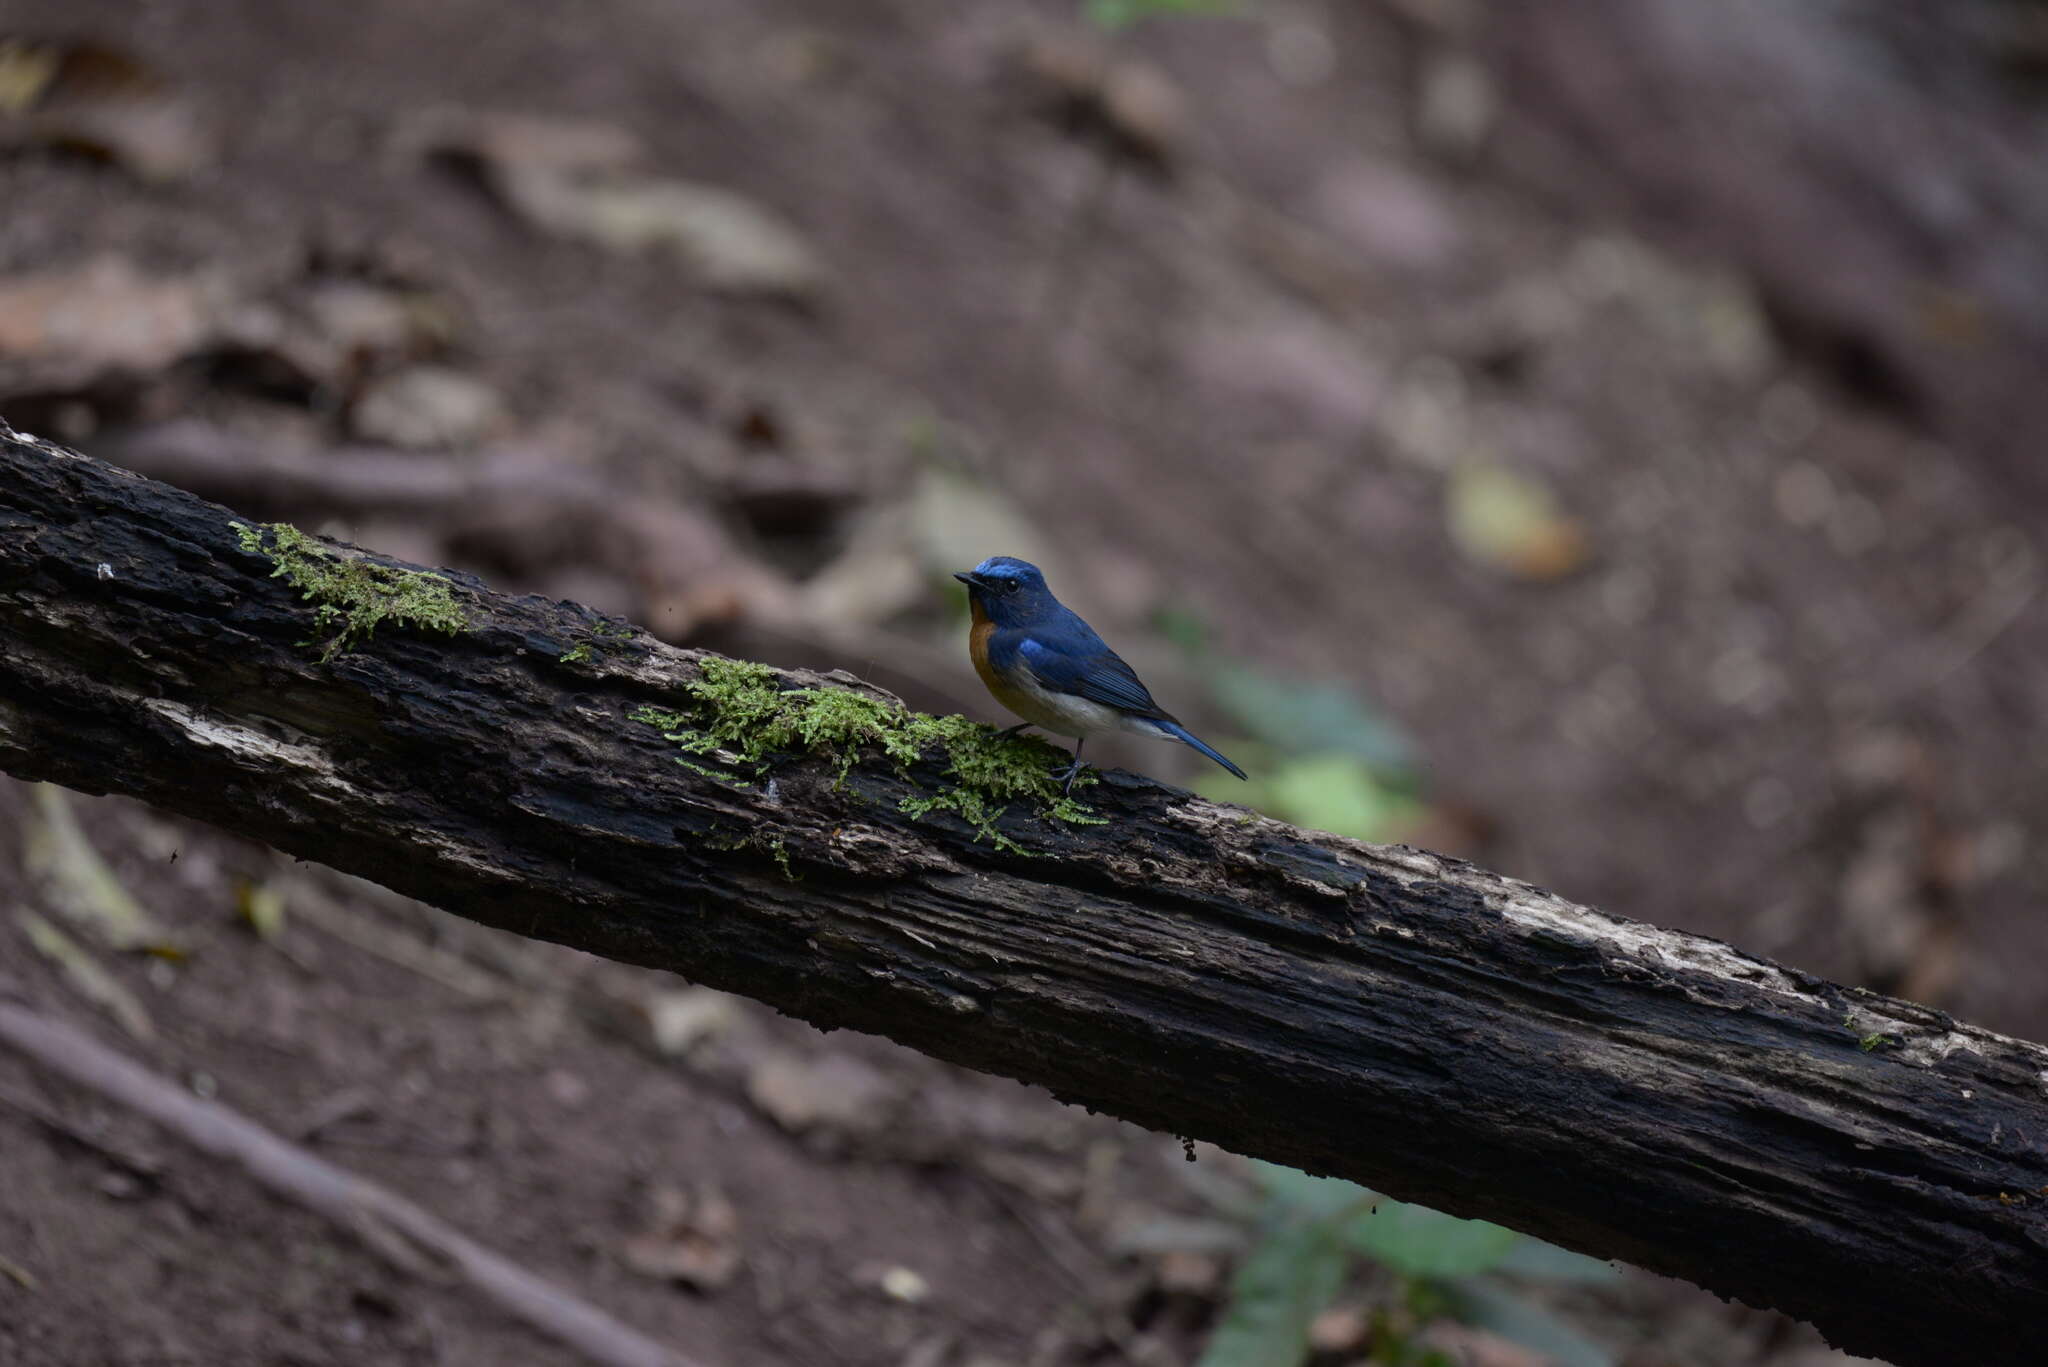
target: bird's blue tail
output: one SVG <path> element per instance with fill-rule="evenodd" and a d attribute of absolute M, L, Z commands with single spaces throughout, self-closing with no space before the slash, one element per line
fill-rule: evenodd
<path fill-rule="evenodd" d="M 1247 775 L 1237 765 L 1177 723 L 1162 721 L 1156 723 L 1162 732 L 1200 752 L 1240 779 L 1247 779 Z"/>

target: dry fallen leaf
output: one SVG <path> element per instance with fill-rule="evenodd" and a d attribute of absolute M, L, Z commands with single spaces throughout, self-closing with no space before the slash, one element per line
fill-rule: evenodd
<path fill-rule="evenodd" d="M 1138 60 L 1115 58 L 1106 43 L 1076 34 L 1041 34 L 1018 47 L 1012 67 L 1028 101 L 1071 135 L 1095 140 L 1111 154 L 1158 175 L 1171 173 L 1186 138 L 1186 101 L 1179 87 L 1160 68 Z"/>
<path fill-rule="evenodd" d="M 35 811 L 27 823 L 24 865 L 46 906 L 75 923 L 88 929 L 103 943 L 114 950 L 146 950 L 168 958 L 180 955 L 100 854 L 80 826 L 65 791 L 48 783 L 35 787 Z"/>
<path fill-rule="evenodd" d="M 259 938 L 265 941 L 275 941 L 284 929 L 286 909 L 285 895 L 275 883 L 238 879 L 236 891 L 236 909 L 241 918 Z"/>
<path fill-rule="evenodd" d="M 800 1134 L 819 1130 L 848 1134 L 874 1133 L 885 1125 L 899 1093 L 897 1081 L 852 1056 L 829 1053 L 816 1056 L 772 1054 L 755 1063 L 747 1079 L 747 1090 L 754 1104 L 789 1132 Z"/>
<path fill-rule="evenodd" d="M 1549 488 L 1533 479 L 1486 461 L 1466 461 L 1453 469 L 1447 489 L 1447 516 L 1452 540 L 1467 557 L 1483 565 L 1524 579 L 1546 581 L 1561 578 L 1584 566 L 1590 549 L 1581 524 L 1561 512 Z"/>
<path fill-rule="evenodd" d="M 216 138 L 192 106 L 153 70 L 124 50 L 98 42 L 50 43 L 10 37 L 0 40 L 0 146 L 40 146 L 81 153 L 121 166 L 142 181 L 156 183 L 184 179 L 216 158 Z"/>
<path fill-rule="evenodd" d="M 681 257 L 704 284 L 721 292 L 805 299 L 815 295 L 822 280 L 821 266 L 805 239 L 786 220 L 740 194 L 714 186 L 650 176 L 582 180 L 527 174 L 515 178 L 515 202 L 540 226 L 560 236 L 583 239 L 621 253 L 666 248 Z"/>
<path fill-rule="evenodd" d="M 33 948 L 58 967 L 66 982 L 88 1001 L 106 1010 L 124 1030 L 139 1041 L 153 1038 L 153 1026 L 141 1003 L 82 946 L 47 920 L 25 909 L 16 915 Z"/>
<path fill-rule="evenodd" d="M 1328 1308 L 1316 1315 L 1310 1326 L 1309 1339 L 1312 1347 L 1317 1353 L 1332 1354 L 1352 1353 L 1363 1346 L 1370 1328 L 1370 1320 L 1363 1308 L 1353 1305 L 1336 1305 Z"/>
<path fill-rule="evenodd" d="M 912 548 L 912 511 L 907 504 L 877 506 L 856 519 L 840 554 L 802 585 L 802 614 L 806 621 L 839 624 L 857 628 L 877 625 L 929 600 L 931 578 Z"/>
<path fill-rule="evenodd" d="M 931 1293 L 928 1280 L 911 1268 L 900 1266 L 892 1266 L 882 1271 L 877 1281 L 878 1288 L 889 1298 L 908 1304 L 917 1304 L 927 1299 Z"/>
<path fill-rule="evenodd" d="M 969 567 L 991 553 L 1011 554 L 1048 568 L 1049 575 L 1061 562 L 1060 555 L 1003 489 L 970 471 L 934 461 L 919 473 L 911 495 L 909 536 L 913 547 L 933 581 L 949 584 L 951 572 Z"/>
<path fill-rule="evenodd" d="M 620 1253 L 627 1267 L 643 1276 L 685 1284 L 697 1290 L 715 1291 L 728 1283 L 742 1264 L 737 1242 L 738 1216 L 731 1202 L 715 1188 L 701 1185 L 693 1194 L 669 1185 L 656 1185 L 649 1193 L 650 1208 L 648 1229 L 625 1240 Z"/>
<path fill-rule="evenodd" d="M 72 394 L 153 379 L 182 361 L 205 355 L 216 387 L 250 386 L 272 395 L 339 396 L 353 391 L 364 377 L 441 351 L 454 325 L 447 309 L 431 291 L 324 277 L 293 281 L 273 295 L 236 276 L 233 266 L 182 275 L 150 275 L 123 256 L 103 255 L 81 262 L 0 279 L 0 388 L 13 392 Z"/>
<path fill-rule="evenodd" d="M 650 1036 L 657 1051 L 671 1057 L 686 1054 L 701 1043 L 714 1039 L 729 1029 L 736 1019 L 735 1000 L 730 994 L 704 987 L 692 987 L 677 990 L 652 992 L 635 1004 L 644 1015 Z"/>
<path fill-rule="evenodd" d="M 22 1288 L 32 1292 L 40 1289 L 40 1281 L 24 1267 L 4 1257 L 0 1257 L 0 1276 L 4 1276 L 13 1281 Z"/>
<path fill-rule="evenodd" d="M 482 381 L 446 367 L 423 365 L 409 367 L 375 381 L 357 400 L 350 413 L 351 426 L 361 437 L 394 446 L 420 449 L 473 447 L 504 423 L 505 409 L 497 392 Z"/>
<path fill-rule="evenodd" d="M 0 279 L 0 358 L 29 359 L 70 385 L 82 387 L 110 371 L 155 372 L 193 352 L 210 336 L 215 310 L 212 289 L 194 278 L 144 276 L 124 257 L 102 256 L 81 265 Z"/>
<path fill-rule="evenodd" d="M 423 138 L 429 152 L 477 177 L 508 209 L 544 232 L 619 252 L 667 250 L 676 254 L 707 287 L 727 293 L 810 300 L 824 283 L 822 265 L 804 235 L 779 215 L 747 197 L 726 188 L 660 175 L 641 167 L 642 149 L 630 132 L 601 123 L 520 116 L 482 115 L 438 117 Z"/>
<path fill-rule="evenodd" d="M 219 310 L 214 342 L 232 367 L 215 366 L 216 385 L 244 384 L 272 394 L 296 394 L 320 408 L 355 392 L 366 378 L 443 352 L 458 327 L 453 307 L 433 289 L 317 272 L 274 291 L 248 291 Z"/>

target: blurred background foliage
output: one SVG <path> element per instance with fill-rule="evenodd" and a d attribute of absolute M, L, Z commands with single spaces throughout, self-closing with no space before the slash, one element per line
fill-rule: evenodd
<path fill-rule="evenodd" d="M 1222 1316 L 1199 1361 L 1199 1367 L 1296 1367 L 1332 1341 L 1365 1343 L 1364 1361 L 1403 1367 L 1448 1367 L 1466 1357 L 1452 1333 L 1433 1343 L 1420 1331 L 1449 1319 L 1494 1335 L 1564 1367 L 1609 1367 L 1617 1358 L 1544 1307 L 1538 1298 L 1544 1287 L 1603 1285 L 1619 1279 L 1617 1268 L 1482 1221 L 1464 1220 L 1379 1196 L 1358 1186 L 1254 1161 L 1255 1194 L 1234 1195 L 1224 1208 L 1242 1224 L 1225 1227 L 1216 1245 L 1238 1252 L 1238 1266 Z M 1135 1239 L 1165 1249 L 1200 1245 L 1209 1232 L 1200 1222 L 1178 1222 L 1136 1232 Z M 1331 1308 L 1348 1282 L 1377 1282 L 1362 1326 L 1360 1310 Z M 1250 1228 L 1249 1247 L 1239 1235 Z"/>

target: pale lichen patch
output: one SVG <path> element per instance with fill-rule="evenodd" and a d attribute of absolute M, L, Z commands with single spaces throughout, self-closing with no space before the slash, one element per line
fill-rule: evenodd
<path fill-rule="evenodd" d="M 1817 1004 L 1821 999 L 1803 989 L 1787 971 L 1714 940 L 1618 918 L 1566 901 L 1524 884 L 1504 883 L 1499 891 L 1487 894 L 1485 903 L 1508 923 L 1527 932 L 1578 941 L 1614 957 L 1640 963 L 1667 973 L 1698 975 Z"/>
<path fill-rule="evenodd" d="M 698 676 L 702 655 L 654 640 L 645 652 L 621 658 L 601 658 L 595 662 L 596 672 L 603 677 L 637 685 L 644 691 L 670 694 L 684 691 Z"/>
<path fill-rule="evenodd" d="M 1405 887 L 1411 887 L 1418 882 L 1443 880 L 1446 870 L 1442 858 L 1428 851 L 1408 846 L 1370 846 L 1371 856 L 1374 866 L 1394 881 Z"/>
<path fill-rule="evenodd" d="M 184 705 L 164 698 L 141 698 L 138 704 L 178 726 L 194 744 L 228 751 L 252 765 L 278 769 L 293 769 L 352 792 L 353 786 L 339 776 L 327 754 L 312 746 L 286 741 L 250 727 L 203 715 Z"/>
<path fill-rule="evenodd" d="M 4 420 L 0 420 L 0 432 L 19 444 L 30 447 L 51 458 L 69 461 L 84 461 L 92 459 L 81 453 L 59 445 L 37 435 L 12 428 Z M 131 474 L 130 478 L 140 478 Z"/>
<path fill-rule="evenodd" d="M 1959 1052 L 1984 1056 L 1982 1041 L 1966 1031 L 1950 1029 L 1929 1030 L 1922 1025 L 1871 1009 L 1866 1006 L 1852 1013 L 1852 1029 L 1860 1031 L 1859 1042 L 1875 1040 L 1880 1043 L 1863 1045 L 1867 1053 L 1882 1047 L 1887 1056 L 1915 1067 L 1933 1067 Z"/>
<path fill-rule="evenodd" d="M 421 829 L 413 831 L 409 837 L 410 843 L 441 864 L 469 870 L 494 882 L 513 881 L 504 869 L 483 856 L 478 849 L 465 845 L 439 832 Z"/>
<path fill-rule="evenodd" d="M 1293 829 L 1243 808 L 1212 802 L 1202 798 L 1167 806 L 1163 814 L 1165 821 L 1180 828 L 1217 837 L 1249 837 L 1263 834 L 1284 833 L 1293 834 Z"/>

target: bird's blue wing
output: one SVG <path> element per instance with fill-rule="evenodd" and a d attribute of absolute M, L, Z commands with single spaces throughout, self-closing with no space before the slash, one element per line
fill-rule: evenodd
<path fill-rule="evenodd" d="M 1070 615 L 1070 622 L 1045 627 L 1033 626 L 1017 645 L 1017 656 L 1043 686 L 1145 717 L 1166 717 L 1131 667 L 1102 641 L 1083 621 Z"/>

